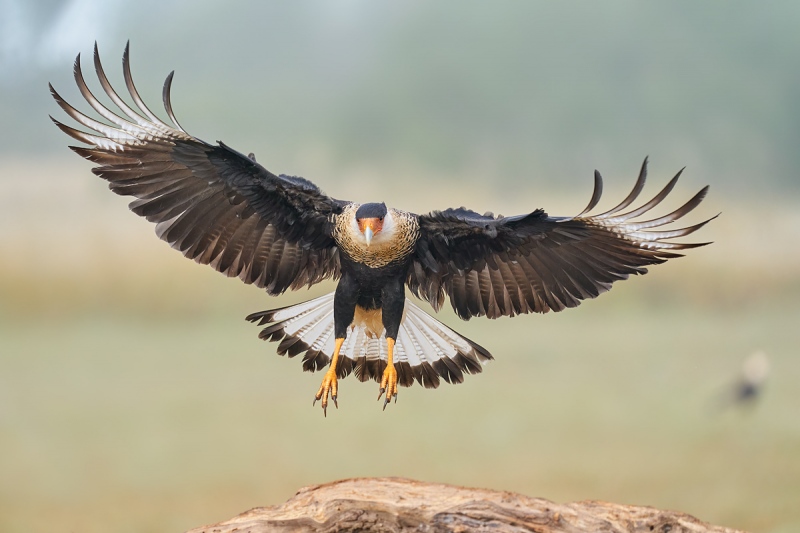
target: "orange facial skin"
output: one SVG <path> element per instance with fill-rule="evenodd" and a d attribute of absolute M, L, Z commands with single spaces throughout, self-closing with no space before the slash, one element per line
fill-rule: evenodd
<path fill-rule="evenodd" d="M 363 234 L 368 227 L 372 230 L 373 234 L 377 234 L 381 231 L 383 224 L 383 218 L 364 218 L 362 219 L 357 219 L 359 229 Z"/>

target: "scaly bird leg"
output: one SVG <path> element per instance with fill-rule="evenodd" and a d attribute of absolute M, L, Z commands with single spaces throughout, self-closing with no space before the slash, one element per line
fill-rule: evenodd
<path fill-rule="evenodd" d="M 326 373 L 312 405 L 315 405 L 316 401 L 321 400 L 321 404 L 325 416 L 327 416 L 328 395 L 330 394 L 336 408 L 338 409 L 337 397 L 338 387 L 336 373 L 336 369 L 340 351 L 345 338 L 337 338 L 335 341 L 335 348 L 329 369 Z"/>
<path fill-rule="evenodd" d="M 397 396 L 397 388 L 398 375 L 393 363 L 393 354 L 395 343 L 395 339 L 387 338 L 387 345 L 388 351 L 387 362 L 387 366 L 384 371 L 380 385 L 380 389 L 378 401 L 385 392 L 385 400 L 383 410 L 389 402 L 394 397 L 396 404 Z"/>

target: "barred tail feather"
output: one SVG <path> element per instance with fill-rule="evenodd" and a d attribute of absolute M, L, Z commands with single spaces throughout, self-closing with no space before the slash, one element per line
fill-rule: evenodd
<path fill-rule="evenodd" d="M 483 363 L 493 358 L 487 350 L 441 323 L 410 301 L 406 299 L 404 313 L 395 346 L 394 363 L 398 373 L 398 384 L 408 387 L 416 381 L 427 388 L 437 388 L 441 379 L 449 383 L 462 383 L 465 374 L 481 373 Z M 333 312 L 334 292 L 324 296 L 295 305 L 251 314 L 247 320 L 265 328 L 258 334 L 261 339 L 279 342 L 278 354 L 293 357 L 304 352 L 303 370 L 314 372 L 328 366 L 334 349 L 334 325 Z M 354 323 L 350 328 L 340 354 L 337 374 L 340 379 L 352 373 L 361 381 L 372 379 L 379 382 L 387 363 L 387 345 L 384 331 L 377 338 L 365 323 Z"/>

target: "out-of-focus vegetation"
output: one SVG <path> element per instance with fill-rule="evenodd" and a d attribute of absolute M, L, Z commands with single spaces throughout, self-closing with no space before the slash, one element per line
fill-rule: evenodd
<path fill-rule="evenodd" d="M 0 241 L 0 531 L 176 531 L 223 519 L 253 506 L 279 503 L 302 485 L 361 475 L 394 475 L 515 491 L 562 501 L 589 498 L 678 509 L 721 524 L 770 533 L 800 529 L 800 406 L 797 299 L 800 294 L 798 182 L 798 7 L 706 2 L 639 3 L 407 2 L 391 6 L 353 0 L 347 2 L 157 3 L 5 2 L 0 17 Z M 592 169 L 604 172 L 606 208 L 627 194 L 644 155 L 651 154 L 651 194 L 685 163 L 689 166 L 664 213 L 708 182 L 712 192 L 689 222 L 724 212 L 697 236 L 716 243 L 614 287 L 611 293 L 564 313 L 462 323 L 446 310 L 441 319 L 491 350 L 497 359 L 460 386 L 401 389 L 398 403 L 381 412 L 375 383 L 340 382 L 340 409 L 325 419 L 310 403 L 321 376 L 302 373 L 300 361 L 279 357 L 242 318 L 249 312 L 294 303 L 331 289 L 331 284 L 277 298 L 190 262 L 156 239 L 149 223 L 137 218 L 65 147 L 70 141 L 47 122 L 47 113 L 62 117 L 46 91 L 48 80 L 73 104 L 81 100 L 70 78 L 70 59 L 81 51 L 87 75 L 95 36 L 113 82 L 122 86 L 118 63 L 125 40 L 131 38 L 134 74 L 141 94 L 157 108 L 162 78 L 174 67 L 173 103 L 184 128 L 210 141 L 220 138 L 278 172 L 303 174 L 340 199 L 379 200 L 417 212 L 457 205 L 511 214 L 542 206 L 555 216 L 578 213 L 590 198 Z M 758 348 L 769 354 L 773 373 L 761 400 L 748 410 L 714 410 L 715 399 L 736 378 L 741 360 Z M 82 14 L 95 24 L 73 28 L 63 20 L 78 20 Z"/>

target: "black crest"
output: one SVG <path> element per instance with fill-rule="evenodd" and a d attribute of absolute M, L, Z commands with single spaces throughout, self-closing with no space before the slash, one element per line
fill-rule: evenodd
<path fill-rule="evenodd" d="M 387 209 L 385 203 L 368 203 L 360 206 L 356 212 L 356 219 L 373 218 L 378 218 L 383 219 L 387 213 Z"/>

